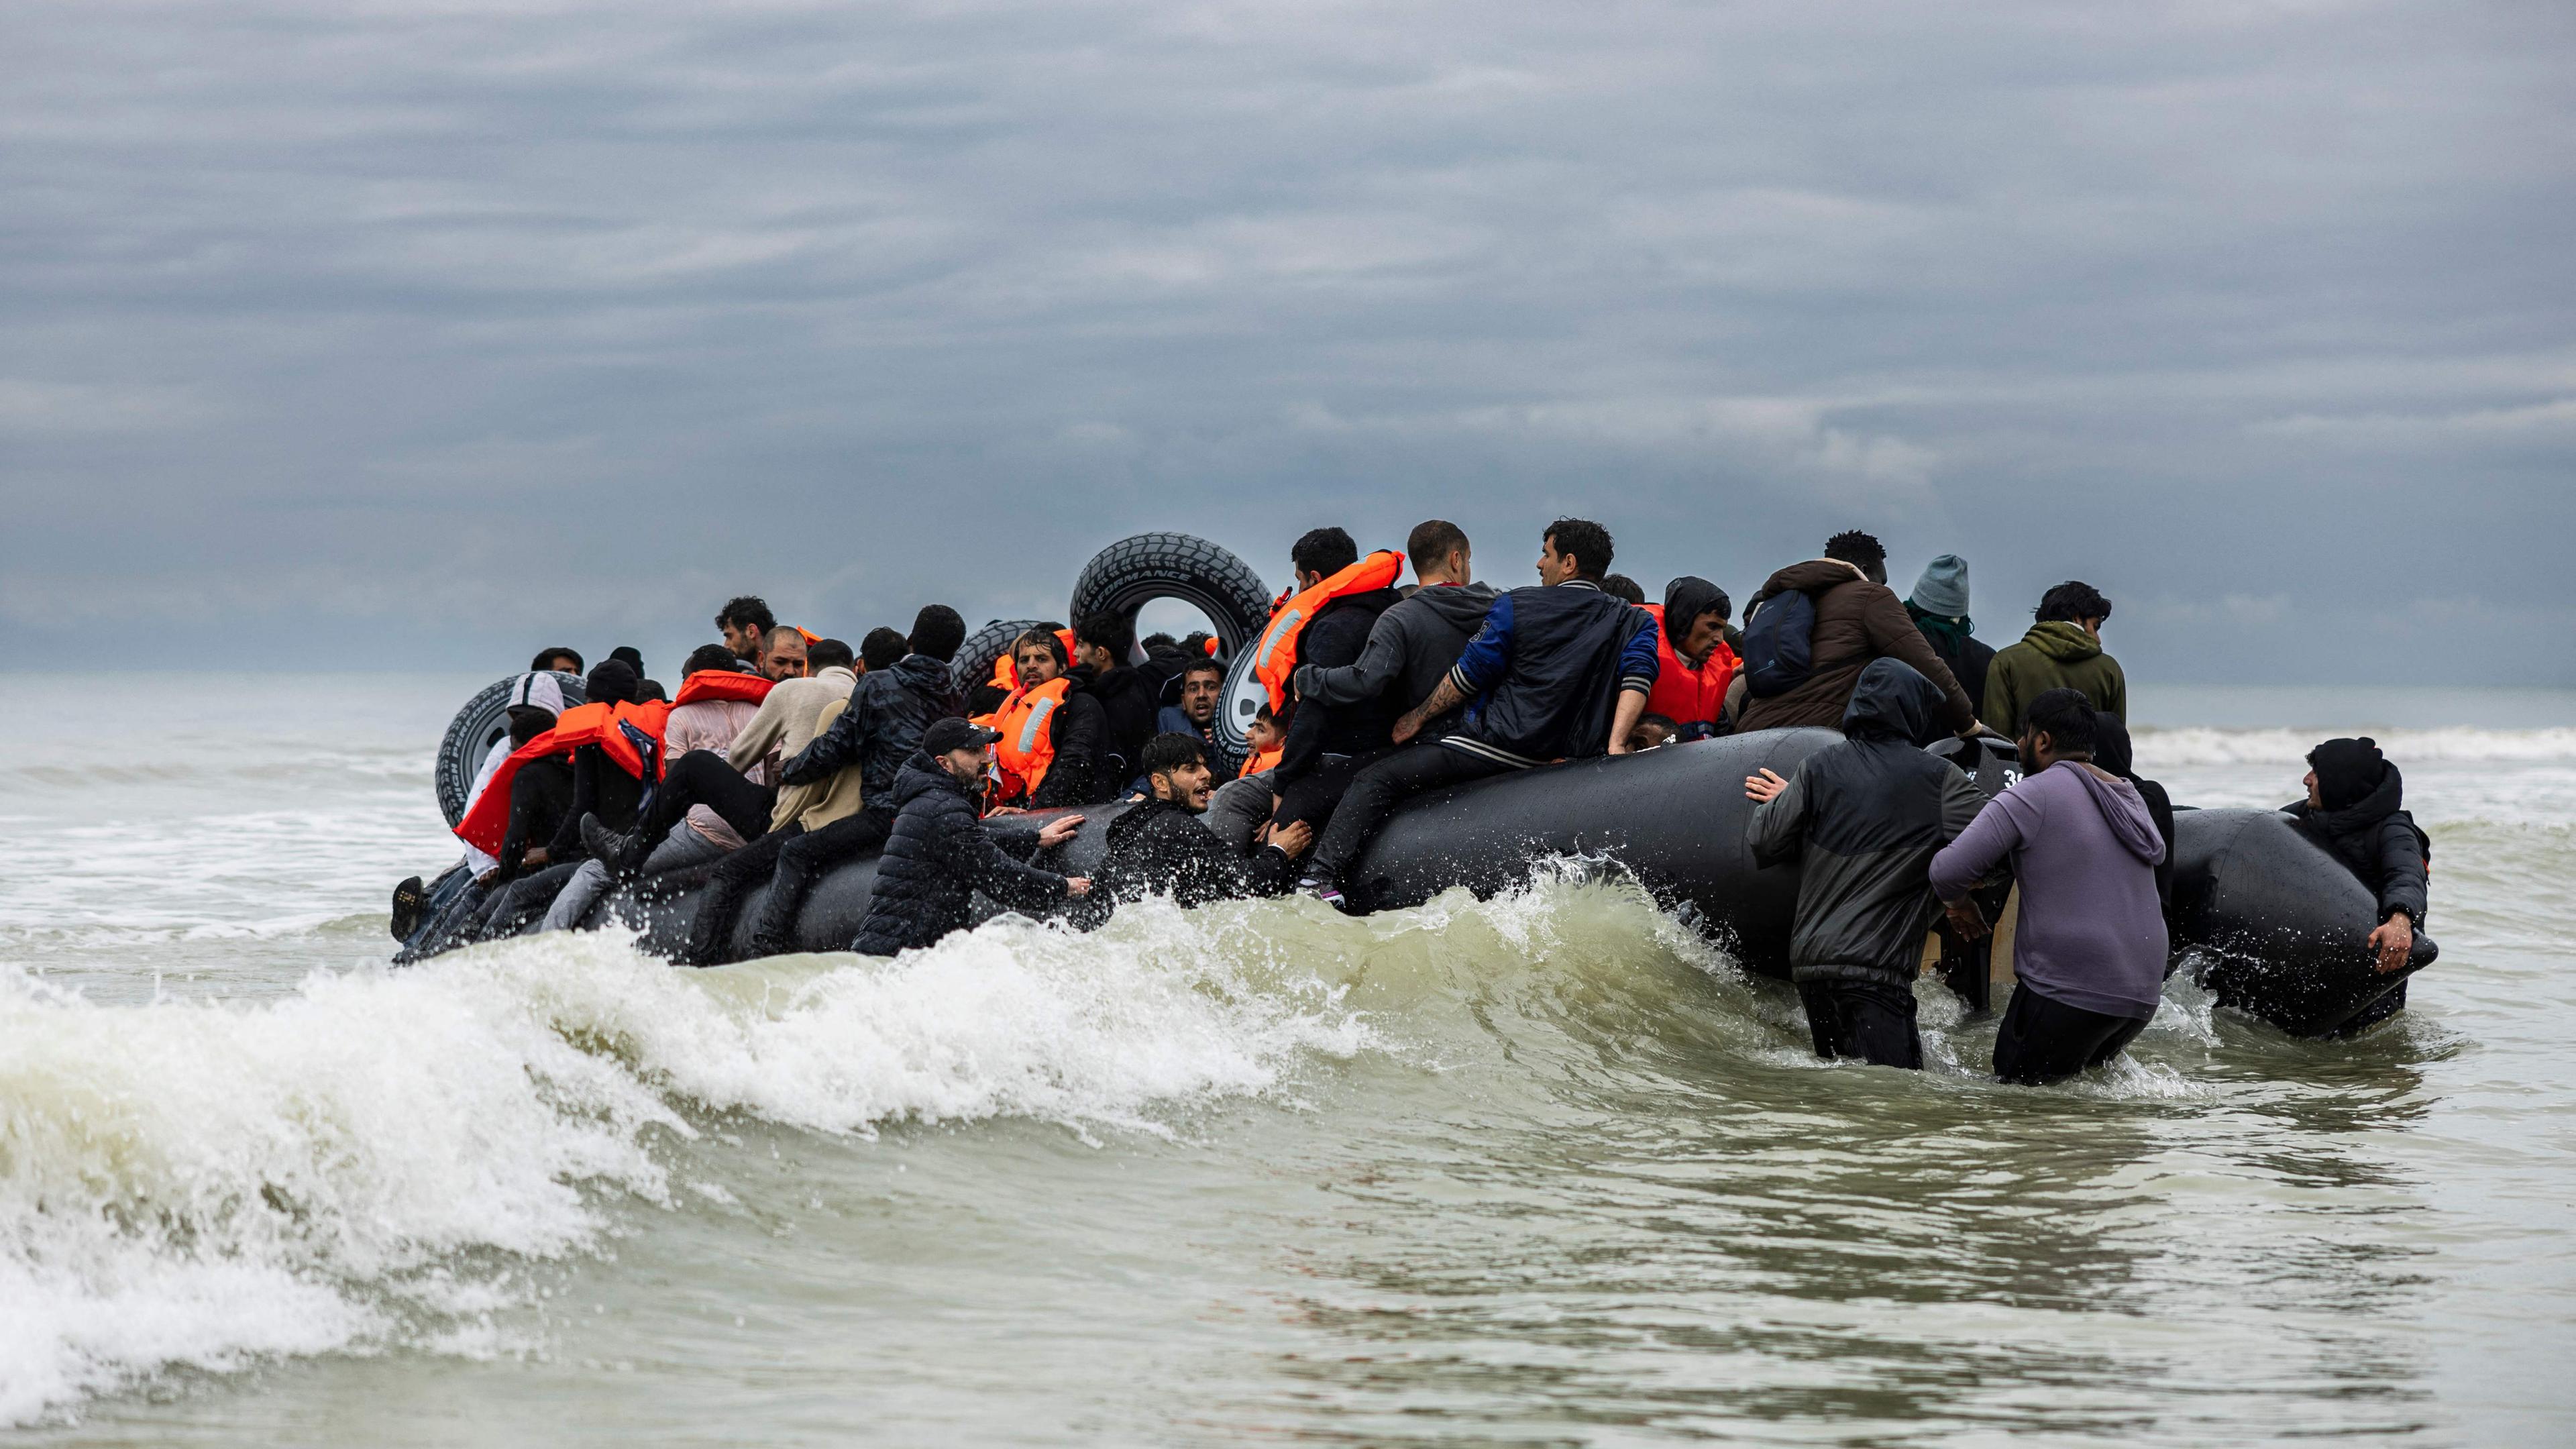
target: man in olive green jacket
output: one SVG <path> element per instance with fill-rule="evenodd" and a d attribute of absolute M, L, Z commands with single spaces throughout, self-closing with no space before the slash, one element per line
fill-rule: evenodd
<path fill-rule="evenodd" d="M 2087 584 L 2071 580 L 2047 590 L 2036 613 L 2037 621 L 2020 641 L 1997 652 L 1989 666 L 1980 716 L 1993 728 L 2018 737 L 2030 702 L 2052 688 L 2071 688 L 2084 693 L 2096 708 L 2126 721 L 2126 685 L 2120 665 L 2101 648 L 2100 629 L 2112 611 L 2112 603 Z"/>

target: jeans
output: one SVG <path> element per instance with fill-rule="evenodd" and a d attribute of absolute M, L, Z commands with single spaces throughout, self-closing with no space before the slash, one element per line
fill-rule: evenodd
<path fill-rule="evenodd" d="M 1920 1070 L 1922 1063 L 1921 1043 L 1916 1024 L 1917 1004 L 1910 989 L 1893 983 L 1861 981 L 1816 981 L 1797 986 L 1807 1014 L 1815 1053 L 1820 1058 L 1852 1057 L 1874 1065 Z"/>
<path fill-rule="evenodd" d="M 540 932 L 576 928 L 610 884 L 606 864 L 595 859 L 582 861 L 547 911 Z M 650 874 L 701 864 L 728 853 L 684 822 L 673 826 L 644 862 L 643 873 Z"/>
<path fill-rule="evenodd" d="M 1319 881 L 1338 882 L 1399 802 L 1412 795 L 1505 772 L 1513 767 L 1476 754 L 1437 743 L 1419 743 L 1401 747 L 1359 770 L 1335 808 L 1315 850 L 1310 875 Z"/>

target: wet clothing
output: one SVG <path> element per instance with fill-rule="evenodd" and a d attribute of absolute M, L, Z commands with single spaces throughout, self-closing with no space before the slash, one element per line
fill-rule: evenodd
<path fill-rule="evenodd" d="M 1509 772 L 1516 768 L 1484 754 L 1448 748 L 1445 741 L 1402 745 L 1358 772 L 1346 788 L 1314 846 L 1308 872 L 1317 881 L 1340 882 L 1396 805 L 1416 794 Z"/>
<path fill-rule="evenodd" d="M 2010 786 L 1932 865 L 1932 885 L 1944 901 L 1958 901 L 1982 878 L 2008 859 L 2021 890 L 2013 962 L 2020 985 L 2067 1006 L 2108 1016 L 2151 1017 L 2156 1010 L 2170 952 L 2167 930 L 2155 889 L 2154 866 L 2165 857 L 2165 844 L 2136 788 L 2080 762 L 2061 761 Z"/>
<path fill-rule="evenodd" d="M 571 801 L 548 846 L 550 863 L 578 860 L 586 855 L 579 824 L 585 814 L 596 814 L 609 829 L 622 833 L 635 828 L 642 797 L 643 783 L 608 756 L 598 744 L 584 744 L 573 751 Z"/>
<path fill-rule="evenodd" d="M 2148 1025 L 2148 1017 L 2088 1011 L 2051 998 L 2026 984 L 2017 985 L 1998 1029 L 1992 1060 L 1997 1077 L 2008 1084 L 2045 1085 L 2103 1065 L 2119 1054 Z"/>
<path fill-rule="evenodd" d="M 1114 791 L 1116 762 L 1105 707 L 1086 685 L 1083 670 L 1069 677 L 1072 685 L 1059 707 L 1051 712 L 1045 727 L 1054 753 L 1043 780 L 1024 804 L 1033 810 L 1104 803 Z"/>
<path fill-rule="evenodd" d="M 1986 718 L 1984 703 L 1987 676 L 1996 651 L 1973 634 L 1973 620 L 1963 615 L 1953 618 L 1929 613 L 1911 599 L 1904 606 L 1931 649 L 1944 662 L 1982 720 Z"/>
<path fill-rule="evenodd" d="M 1977 709 L 1891 590 L 1866 578 L 1854 565 L 1820 558 L 1775 571 L 1747 608 L 1748 619 L 1771 598 L 1790 591 L 1806 592 L 1814 598 L 1815 620 L 1810 639 L 1811 673 L 1799 685 L 1771 697 L 1748 697 L 1735 724 L 1737 733 L 1789 726 L 1838 726 L 1865 667 L 1876 658 L 1896 658 L 1930 681 L 1942 697 L 1933 717 L 1948 734 L 1966 729 L 1977 719 Z"/>
<path fill-rule="evenodd" d="M 539 928 L 542 932 L 577 928 L 600 897 L 606 894 L 612 884 L 606 863 L 595 858 L 580 862 L 566 884 L 554 897 Z M 664 838 L 655 845 L 642 866 L 642 874 L 649 875 L 705 864 L 723 858 L 737 848 L 709 838 L 686 819 L 669 829 Z"/>
<path fill-rule="evenodd" d="M 1903 1069 L 1922 1068 L 1921 1042 L 1917 1028 L 1917 1004 L 1910 987 L 1871 980 L 1815 980 L 1796 987 L 1808 1019 L 1815 1056 L 1829 1060 L 1839 1057 Z"/>
<path fill-rule="evenodd" d="M 2100 642 L 2080 624 L 2066 620 L 2034 624 L 2020 641 L 1995 653 L 1987 673 L 1983 719 L 1996 730 L 2018 738 L 2030 703 L 2041 694 L 2056 688 L 2073 688 L 2085 694 L 2096 709 L 2126 720 L 2125 677 L 2117 661 L 2103 651 Z"/>
<path fill-rule="evenodd" d="M 1288 731 L 1276 771 L 1280 790 L 1314 771 L 1327 755 L 1360 756 L 1388 747 L 1393 724 L 1403 710 L 1380 692 L 1332 705 L 1318 699 L 1298 699 L 1290 710 Z M 1349 668 L 1360 660 L 1371 638 L 1377 621 L 1399 601 L 1395 589 L 1387 588 L 1342 595 L 1326 602 L 1298 632 L 1294 651 L 1300 670 Z"/>
<path fill-rule="evenodd" d="M 1354 662 L 1323 668 L 1304 654 L 1294 681 L 1303 701 L 1343 707 L 1369 700 L 1383 700 L 1391 709 L 1390 721 L 1428 699 L 1458 660 L 1468 641 L 1478 632 L 1497 595 L 1486 584 L 1425 585 L 1378 613 Z M 1437 740 L 1452 731 L 1464 713 L 1464 706 L 1424 725 L 1416 740 Z"/>
<path fill-rule="evenodd" d="M 568 816 L 574 797 L 573 765 L 557 758 L 526 760 L 516 772 L 510 786 L 508 823 L 488 888 L 496 888 L 516 879 L 522 873 L 522 858 L 529 848 L 550 844 L 561 831 L 568 817 L 577 824 L 578 816 Z"/>
<path fill-rule="evenodd" d="M 1224 899 L 1284 894 L 1298 878 L 1294 864 L 1282 850 L 1265 845 L 1247 855 L 1227 848 L 1208 828 L 1201 815 L 1176 802 L 1151 798 L 1120 815 L 1107 828 L 1107 852 L 1099 872 L 1098 889 L 1117 901 L 1135 901 L 1148 895 L 1167 894 L 1185 908 Z"/>
<path fill-rule="evenodd" d="M 917 653 L 908 655 L 886 670 L 872 670 L 857 678 L 844 713 L 783 767 L 779 782 L 789 786 L 818 783 L 853 763 L 860 769 L 864 796 L 873 800 L 892 790 L 897 776 L 919 749 L 921 734 L 936 718 L 963 716 L 962 693 L 947 662 Z"/>
<path fill-rule="evenodd" d="M 1516 769 L 1560 759 L 1593 758 L 1606 753 L 1619 694 L 1651 695 L 1659 670 L 1655 619 L 1585 580 L 1575 578 L 1554 586 L 1521 587 L 1499 595 L 1447 676 L 1470 699 L 1460 729 L 1439 743 Z"/>
<path fill-rule="evenodd" d="M 897 812 L 881 858 L 870 902 L 852 949 L 863 954 L 886 955 L 931 944 L 968 923 L 973 895 L 979 890 L 1016 909 L 1047 910 L 1067 898 L 1066 877 L 1028 865 L 1023 857 L 1035 852 L 1034 834 L 997 840 L 981 821 L 971 792 L 929 756 L 916 751 L 900 772 L 888 799 Z"/>
<path fill-rule="evenodd" d="M 1790 958 L 1795 983 L 1875 983 L 1909 993 L 1936 908 L 1928 871 L 1936 852 L 1968 830 L 1989 802 L 1966 773 L 1920 748 L 1943 704 L 1943 693 L 1921 674 L 1895 659 L 1879 659 L 1861 671 L 1841 722 L 1846 739 L 1808 755 L 1775 798 L 1757 807 L 1747 825 L 1747 843 L 1757 864 L 1802 863 Z"/>
<path fill-rule="evenodd" d="M 2379 922 L 2403 911 L 2418 932 L 2424 928 L 2428 903 L 2429 840 L 2401 806 L 2403 797 L 2402 777 L 2394 765 L 2386 765 L 2366 796 L 2341 809 L 2318 809 L 2303 801 L 2284 807 L 2304 831 L 2338 858 L 2376 897 Z"/>
<path fill-rule="evenodd" d="M 2171 909 L 2175 838 L 2174 811 L 2168 792 L 2157 782 L 2140 777 L 2134 770 L 2132 741 L 2124 723 L 2107 712 L 2097 711 L 2093 763 L 2130 783 L 2138 791 L 2164 845 L 2164 858 L 2154 867 L 2158 902 L 2169 913 Z"/>
<path fill-rule="evenodd" d="M 1160 705 L 1162 675 L 1150 666 L 1123 666 L 1095 675 L 1082 668 L 1073 672 L 1083 682 L 1077 690 L 1095 701 L 1103 722 L 1091 799 L 1079 803 L 1097 803 L 1115 798 L 1123 786 L 1140 772 L 1144 745 L 1151 739 Z"/>

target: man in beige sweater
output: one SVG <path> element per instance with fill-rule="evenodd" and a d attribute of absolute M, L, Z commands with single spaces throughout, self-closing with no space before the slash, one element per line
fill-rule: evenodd
<path fill-rule="evenodd" d="M 780 788 L 767 833 L 725 857 L 708 884 L 693 921 L 686 959 L 690 965 L 716 965 L 732 958 L 730 939 L 743 902 L 772 876 L 780 850 L 790 840 L 856 813 L 862 804 L 860 774 L 855 764 L 822 780 Z M 765 761 L 793 758 L 842 712 L 856 683 L 855 657 L 848 643 L 825 638 L 808 649 L 811 677 L 781 679 L 732 741 L 728 761 L 748 775 Z M 792 942 L 771 949 L 792 949 Z"/>

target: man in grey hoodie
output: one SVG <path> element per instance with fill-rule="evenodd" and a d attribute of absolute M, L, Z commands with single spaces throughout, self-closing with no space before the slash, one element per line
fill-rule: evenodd
<path fill-rule="evenodd" d="M 2008 857 L 2022 894 L 2013 957 L 2018 982 L 1995 1041 L 1994 1069 L 2006 1083 L 2047 1084 L 2110 1061 L 2141 1031 L 2157 1010 L 2169 944 L 2154 877 L 2167 848 L 2145 801 L 2131 783 L 2090 763 L 2097 728 L 2093 701 L 2074 688 L 2041 692 L 2027 707 L 2019 745 L 2025 775 L 1933 860 L 1930 878 L 1956 929 L 1969 940 L 1985 935 L 1986 925 L 1967 892 Z"/>
<path fill-rule="evenodd" d="M 1496 596 L 1493 588 L 1473 581 L 1470 542 L 1461 529 L 1445 520 L 1430 520 L 1415 526 L 1408 538 L 1408 555 L 1419 584 L 1411 594 L 1378 616 L 1356 661 L 1339 667 L 1300 666 L 1293 678 L 1299 699 L 1336 707 L 1386 698 L 1398 715 L 1425 701 L 1447 675 L 1482 624 Z M 1416 739 L 1432 741 L 1450 732 L 1462 707 L 1426 724 Z"/>

